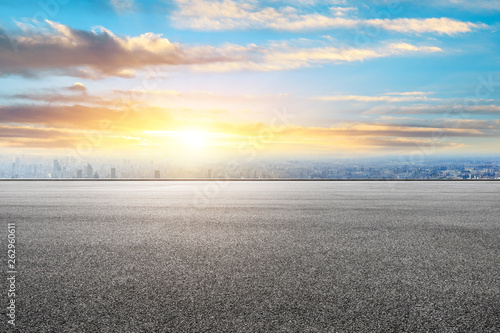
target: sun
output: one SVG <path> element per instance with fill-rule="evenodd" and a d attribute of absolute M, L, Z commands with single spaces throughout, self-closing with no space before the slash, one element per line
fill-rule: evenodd
<path fill-rule="evenodd" d="M 145 131 L 144 135 L 150 143 L 163 151 L 161 152 L 170 151 L 182 155 L 196 153 L 196 154 L 207 153 L 216 155 L 223 151 L 234 148 L 242 140 L 240 135 L 201 130 L 199 129 L 188 128 L 188 129 L 163 130 L 151 131 Z"/>
<path fill-rule="evenodd" d="M 210 135 L 207 133 L 202 131 L 190 130 L 183 131 L 176 131 L 173 136 L 182 144 L 190 147 L 197 148 L 203 147 L 209 145 Z"/>

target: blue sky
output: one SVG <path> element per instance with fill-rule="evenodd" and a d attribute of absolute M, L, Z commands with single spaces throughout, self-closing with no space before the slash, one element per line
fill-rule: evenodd
<path fill-rule="evenodd" d="M 265 151 L 274 154 L 346 156 L 395 153 L 410 154 L 424 150 L 443 155 L 497 154 L 500 141 L 500 87 L 499 54 L 500 2 L 460 0 L 414 1 L 345 1 L 341 0 L 261 1 L 213 1 L 191 0 L 162 1 L 107 0 L 103 1 L 49 0 L 0 3 L 0 134 L 0 151 L 7 153 L 39 153 L 73 151 L 88 140 L 89 133 L 99 132 L 103 139 L 93 145 L 92 153 L 121 152 L 175 152 L 188 133 L 197 136 L 201 148 L 213 154 L 232 154 L 259 141 L 266 130 L 273 129 L 272 138 L 266 138 Z M 278 131 L 269 126 L 277 110 L 285 110 L 291 116 Z M 112 121 L 114 127 L 103 129 L 98 125 L 103 119 Z M 124 117 L 115 116 L 126 105 L 133 110 Z"/>

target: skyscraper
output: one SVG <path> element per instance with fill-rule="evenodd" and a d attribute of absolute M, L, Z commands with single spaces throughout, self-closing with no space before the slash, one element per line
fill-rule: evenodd
<path fill-rule="evenodd" d="M 60 178 L 61 166 L 57 159 L 56 159 L 54 160 L 53 161 L 53 165 L 52 178 Z"/>
<path fill-rule="evenodd" d="M 93 178 L 94 174 L 94 171 L 92 166 L 88 163 L 86 167 L 85 166 L 86 170 L 86 178 Z"/>

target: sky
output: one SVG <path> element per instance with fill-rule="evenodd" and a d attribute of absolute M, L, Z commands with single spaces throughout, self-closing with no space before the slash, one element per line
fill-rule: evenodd
<path fill-rule="evenodd" d="M 205 158 L 241 155 L 309 157 L 313 156 L 342 157 L 384 156 L 388 154 L 450 156 L 498 155 L 500 145 L 500 1 L 445 0 L 399 1 L 377 0 L 372 1 L 318 0 L 281 1 L 125 0 L 50 0 L 32 1 L 0 1 L 0 153 L 11 154 L 98 156 L 167 156 Z"/>

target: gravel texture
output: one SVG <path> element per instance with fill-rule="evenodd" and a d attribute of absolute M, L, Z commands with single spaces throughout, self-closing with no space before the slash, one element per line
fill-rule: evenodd
<path fill-rule="evenodd" d="M 20 332 L 432 332 L 500 332 L 500 182 L 276 182 L 0 182 L 0 201 L 2 266 L 6 267 L 7 222 L 16 222 L 18 260 L 16 330 Z M 0 332 L 8 325 L 3 314 Z M 7 304 L 6 292 L 2 292 L 3 304 Z"/>

